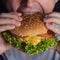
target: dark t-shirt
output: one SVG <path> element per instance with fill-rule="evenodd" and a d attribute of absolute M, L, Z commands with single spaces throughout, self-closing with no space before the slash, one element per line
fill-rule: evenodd
<path fill-rule="evenodd" d="M 60 0 L 55 6 L 54 11 L 59 12 L 60 12 Z"/>

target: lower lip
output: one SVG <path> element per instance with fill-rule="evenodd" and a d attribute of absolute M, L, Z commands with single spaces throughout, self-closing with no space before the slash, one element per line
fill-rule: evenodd
<path fill-rule="evenodd" d="M 36 10 L 32 9 L 30 10 L 23 10 L 23 12 L 29 14 L 27 13 L 32 14 L 37 12 L 41 12 L 42 11 L 38 10 L 34 9 Z"/>
<path fill-rule="evenodd" d="M 37 12 L 35 12 L 23 12 L 26 14 L 33 14 Z"/>

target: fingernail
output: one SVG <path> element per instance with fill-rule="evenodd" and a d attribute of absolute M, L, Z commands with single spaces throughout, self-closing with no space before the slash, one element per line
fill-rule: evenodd
<path fill-rule="evenodd" d="M 42 20 L 46 20 L 46 18 L 45 18 Z"/>
<path fill-rule="evenodd" d="M 50 26 L 50 24 L 48 23 L 46 23 L 46 26 Z"/>
<path fill-rule="evenodd" d="M 19 16 L 23 15 L 21 14 L 23 13 L 19 13 L 13 12 L 13 14 L 15 14 Z"/>
<path fill-rule="evenodd" d="M 50 17 L 47 15 L 45 15 L 45 17 Z"/>
<path fill-rule="evenodd" d="M 47 22 L 47 19 L 45 18 L 42 20 L 45 22 Z"/>
<path fill-rule="evenodd" d="M 22 21 L 24 19 L 20 17 L 19 16 L 19 21 Z"/>
<path fill-rule="evenodd" d="M 46 14 L 45 19 L 48 19 L 50 17 L 47 15 Z"/>
<path fill-rule="evenodd" d="M 22 16 L 22 14 L 20 13 L 18 13 L 18 16 Z"/>
<path fill-rule="evenodd" d="M 15 27 L 15 25 L 11 25 L 11 29 L 14 29 Z"/>
<path fill-rule="evenodd" d="M 60 25 L 55 25 L 56 28 L 60 28 Z"/>
<path fill-rule="evenodd" d="M 20 26 L 22 24 L 20 22 L 16 22 L 16 26 Z"/>

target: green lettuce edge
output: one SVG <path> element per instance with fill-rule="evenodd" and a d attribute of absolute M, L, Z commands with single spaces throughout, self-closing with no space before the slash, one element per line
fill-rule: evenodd
<path fill-rule="evenodd" d="M 16 38 L 17 37 L 12 36 L 10 32 L 8 31 L 4 31 L 2 34 L 4 38 L 5 40 L 6 38 L 6 40 L 10 46 L 13 46 L 20 50 L 22 48 L 24 48 L 25 52 L 30 55 L 31 54 L 38 54 L 39 52 L 43 52 L 47 50 L 52 46 L 57 46 L 57 43 L 56 38 L 48 37 L 47 37 L 43 39 L 42 40 L 40 43 L 35 46 L 31 45 L 27 43 L 22 42 L 21 40 Z"/>

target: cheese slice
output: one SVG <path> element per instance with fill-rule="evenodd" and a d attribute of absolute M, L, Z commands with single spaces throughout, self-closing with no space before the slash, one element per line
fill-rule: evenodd
<path fill-rule="evenodd" d="M 22 42 L 26 42 L 27 43 L 35 46 L 36 45 L 40 42 L 41 42 L 41 37 L 37 36 L 30 36 L 24 39 L 21 39 Z"/>

